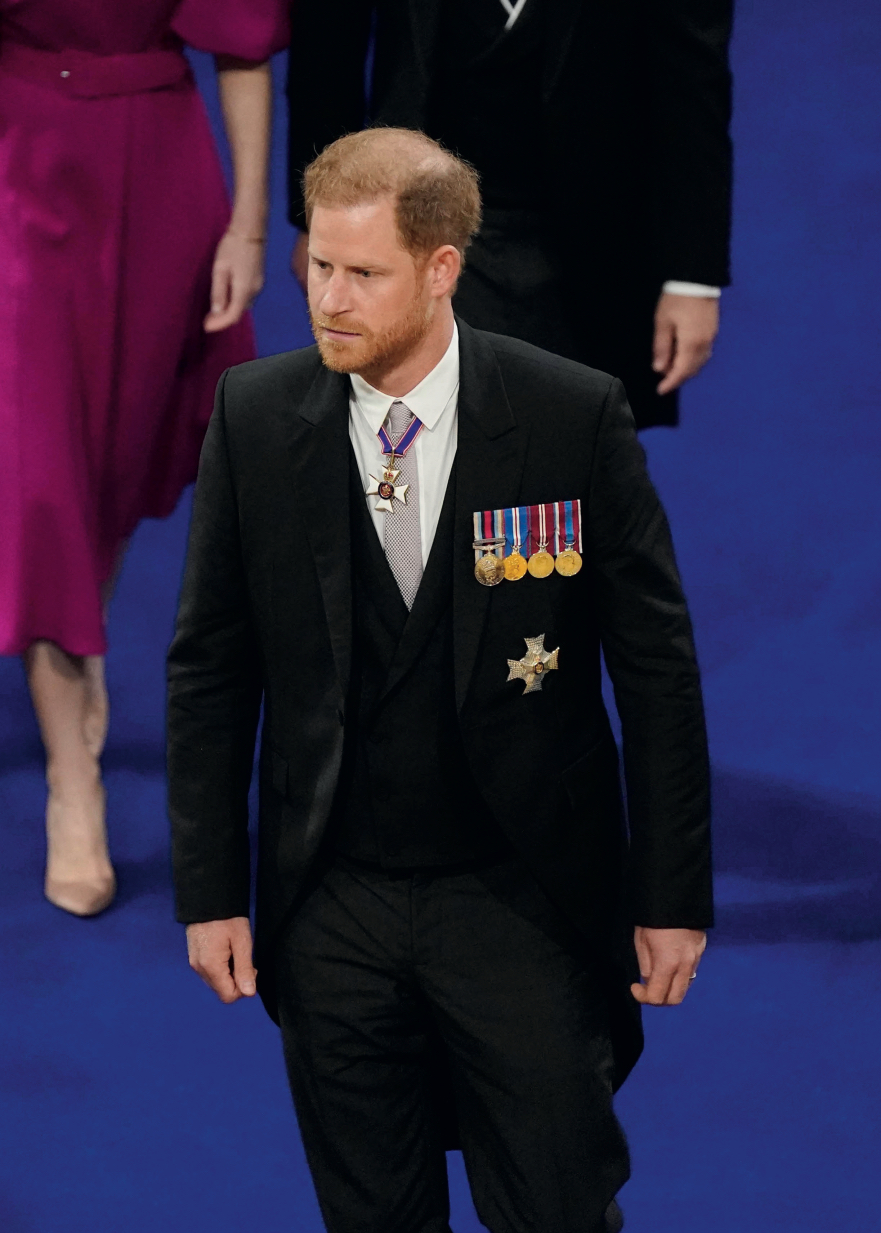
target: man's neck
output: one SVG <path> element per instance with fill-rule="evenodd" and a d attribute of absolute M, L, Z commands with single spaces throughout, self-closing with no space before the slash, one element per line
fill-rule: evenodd
<path fill-rule="evenodd" d="M 437 365 L 446 353 L 453 335 L 454 317 L 451 304 L 447 302 L 445 309 L 439 312 L 429 331 L 413 352 L 390 369 L 379 372 L 366 370 L 358 374 L 376 390 L 393 398 L 400 398 L 411 392 Z"/>

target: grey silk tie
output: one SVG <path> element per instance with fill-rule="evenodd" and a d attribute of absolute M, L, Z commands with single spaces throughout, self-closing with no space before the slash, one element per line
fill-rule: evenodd
<path fill-rule="evenodd" d="M 423 575 L 423 567 L 419 504 L 419 482 L 415 442 L 404 457 L 396 460 L 395 467 L 401 469 L 396 485 L 409 484 L 405 503 L 395 500 L 393 511 L 383 516 L 384 548 L 391 569 L 407 607 L 411 609 Z M 409 408 L 402 401 L 396 401 L 391 405 L 385 426 L 393 445 L 398 443 L 413 417 Z"/>

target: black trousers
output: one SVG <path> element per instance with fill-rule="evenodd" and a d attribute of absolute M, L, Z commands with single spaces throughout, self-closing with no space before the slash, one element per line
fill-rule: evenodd
<path fill-rule="evenodd" d="M 567 945 L 553 908 L 515 860 L 493 868 L 389 873 L 339 859 L 301 905 L 277 945 L 277 977 L 285 1058 L 304 1145 L 328 1233 L 449 1233 L 443 1102 L 451 1097 L 475 1206 L 490 1233 L 607 1233 L 622 1226 L 614 1196 L 629 1175 L 627 1145 L 612 1109 L 612 1060 L 603 994 L 588 964 Z"/>
<path fill-rule="evenodd" d="M 522 339 L 553 353 L 598 369 L 623 380 L 638 428 L 678 423 L 678 393 L 659 396 L 655 390 L 661 378 L 651 368 L 655 309 L 661 287 L 620 270 L 598 274 L 592 269 L 588 253 L 562 252 L 554 243 L 553 225 L 539 211 L 510 209 L 485 209 L 482 229 L 468 250 L 466 263 L 454 300 L 455 310 L 473 327 Z"/>

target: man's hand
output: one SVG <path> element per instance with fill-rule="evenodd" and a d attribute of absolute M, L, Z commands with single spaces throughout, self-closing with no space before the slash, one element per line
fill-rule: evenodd
<path fill-rule="evenodd" d="M 719 320 L 719 299 L 713 298 L 677 295 L 665 293 L 660 296 L 655 315 L 655 329 L 653 351 L 653 369 L 664 376 L 656 390 L 662 395 L 678 388 L 687 380 L 697 374 L 712 354 L 712 344 L 718 332 Z"/>
<path fill-rule="evenodd" d="M 291 254 L 291 269 L 304 294 L 308 292 L 308 244 L 309 240 L 308 233 L 304 231 L 299 231 Z"/>
<path fill-rule="evenodd" d="M 228 1004 L 241 998 L 254 996 L 256 992 L 256 973 L 252 961 L 252 941 L 250 923 L 246 916 L 188 925 L 186 930 L 189 961 L 190 965 L 217 994 L 221 1001 Z"/>
<path fill-rule="evenodd" d="M 635 942 L 641 975 L 644 983 L 631 985 L 631 992 L 639 1003 L 661 1006 L 681 1004 L 688 990 L 690 979 L 695 973 L 706 946 L 706 932 L 687 929 L 657 929 L 637 927 L 635 931 Z"/>

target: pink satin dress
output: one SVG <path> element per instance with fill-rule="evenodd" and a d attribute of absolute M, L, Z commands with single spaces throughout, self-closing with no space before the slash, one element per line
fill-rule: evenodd
<path fill-rule="evenodd" d="M 183 44 L 259 62 L 287 43 L 285 0 L 0 0 L 0 654 L 20 653 L 36 639 L 50 639 L 74 655 L 103 654 L 106 645 L 99 590 L 112 572 L 121 547 L 142 518 L 167 516 L 193 478 L 218 376 L 227 367 L 255 356 L 250 319 L 215 336 L 203 333 L 214 250 L 229 220 L 228 196 L 206 112 L 183 55 Z"/>

